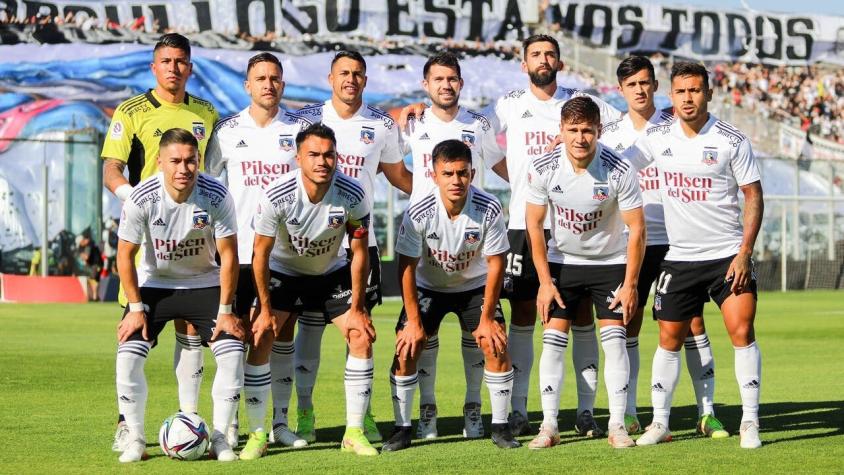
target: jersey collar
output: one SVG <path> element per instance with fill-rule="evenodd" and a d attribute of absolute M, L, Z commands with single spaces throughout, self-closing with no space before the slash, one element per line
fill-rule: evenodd
<path fill-rule="evenodd" d="M 165 101 L 157 96 L 154 89 L 149 89 L 145 94 L 145 96 L 150 103 L 156 108 L 166 105 L 173 107 L 178 107 L 178 104 Z M 183 101 L 185 105 L 189 105 L 189 95 L 186 91 Z"/>

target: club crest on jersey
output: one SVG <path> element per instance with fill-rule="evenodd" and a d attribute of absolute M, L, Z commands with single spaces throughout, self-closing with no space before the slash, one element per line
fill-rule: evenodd
<path fill-rule="evenodd" d="M 192 130 L 193 134 L 198 141 L 204 140 L 206 131 L 205 126 L 203 122 L 192 122 Z"/>
<path fill-rule="evenodd" d="M 373 128 L 367 127 L 362 127 L 360 134 L 360 141 L 366 144 L 370 144 L 374 143 L 375 139 L 375 132 Z"/>
<path fill-rule="evenodd" d="M 478 231 L 466 231 L 464 234 L 464 239 L 466 243 L 470 244 L 474 244 L 480 241 L 480 232 Z"/>
<path fill-rule="evenodd" d="M 279 135 L 279 148 L 283 151 L 287 152 L 293 150 L 293 140 L 291 136 L 287 135 Z"/>
<path fill-rule="evenodd" d="M 328 227 L 332 229 L 336 229 L 341 227 L 344 223 L 344 213 L 330 213 L 328 217 Z"/>
<path fill-rule="evenodd" d="M 193 218 L 193 229 L 204 229 L 209 223 L 209 216 L 205 211 L 199 210 L 194 213 Z"/>
<path fill-rule="evenodd" d="M 593 191 L 593 199 L 600 201 L 603 201 L 608 198 L 609 189 L 608 186 L 594 186 Z"/>
<path fill-rule="evenodd" d="M 471 148 L 474 144 L 475 142 L 475 138 L 474 134 L 464 132 L 462 135 L 462 140 L 465 145 Z"/>
<path fill-rule="evenodd" d="M 715 150 L 704 150 L 703 153 L 702 163 L 709 165 L 714 165 L 718 163 L 718 152 Z"/>

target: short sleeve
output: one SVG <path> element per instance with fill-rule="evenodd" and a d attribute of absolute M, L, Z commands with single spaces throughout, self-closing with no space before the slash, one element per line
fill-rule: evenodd
<path fill-rule="evenodd" d="M 618 205 L 620 210 L 625 211 L 642 207 L 643 205 L 637 171 L 632 167 L 628 167 L 626 171 L 622 173 L 617 182 L 611 180 L 616 188 L 616 193 Z"/>
<path fill-rule="evenodd" d="M 407 212 L 405 212 L 403 216 L 402 222 L 398 230 L 395 251 L 399 254 L 414 258 L 421 258 L 423 250 L 422 235 L 415 227 Z"/>
<path fill-rule="evenodd" d="M 740 142 L 730 163 L 731 169 L 738 186 L 743 186 L 760 180 L 761 178 L 752 148 L 749 139 L 745 138 L 742 142 Z"/>
<path fill-rule="evenodd" d="M 528 182 L 526 200 L 528 203 L 538 205 L 545 205 L 548 200 L 548 192 L 545 180 L 538 172 L 535 165 L 535 161 L 531 161 L 528 167 L 527 178 Z M 552 171 L 547 171 L 548 175 L 552 175 Z"/>
<path fill-rule="evenodd" d="M 208 142 L 206 149 L 206 154 L 205 158 L 206 170 L 209 175 L 216 177 L 220 177 L 227 166 L 227 157 L 224 156 L 221 149 L 219 132 L 215 130 L 212 134 Z"/>
<path fill-rule="evenodd" d="M 117 159 L 127 163 L 131 151 L 132 139 L 134 135 L 134 126 L 130 119 L 118 107 L 114 112 L 109 128 L 105 135 L 101 156 L 104 160 L 108 158 Z"/>
<path fill-rule="evenodd" d="M 381 151 L 379 162 L 389 164 L 402 162 L 404 154 L 400 151 L 398 127 L 394 122 L 391 127 L 385 127 L 385 131 L 386 139 L 383 147 Z"/>
<path fill-rule="evenodd" d="M 507 128 L 507 124 L 506 120 L 508 116 L 507 112 L 508 106 L 507 99 L 506 96 L 497 99 L 482 110 L 481 113 L 490 120 L 492 127 L 493 134 L 505 132 Z"/>
<path fill-rule="evenodd" d="M 497 141 L 494 129 L 490 127 L 486 130 L 481 130 L 481 156 L 486 166 L 490 168 L 497 164 L 504 159 L 505 155 L 504 151 L 500 147 Z"/>
<path fill-rule="evenodd" d="M 648 140 L 646 136 L 639 136 L 633 144 L 620 154 L 626 159 L 638 170 L 642 170 L 651 164 L 655 160 L 648 144 Z"/>
<path fill-rule="evenodd" d="M 144 208 L 139 207 L 132 199 L 127 199 L 124 203 L 122 208 L 121 217 L 118 229 L 118 237 L 123 240 L 139 245 L 142 243 L 147 225 L 147 214 Z"/>
<path fill-rule="evenodd" d="M 276 237 L 279 227 L 279 223 L 283 222 L 284 217 L 281 211 L 275 209 L 267 195 L 266 190 L 263 190 L 259 198 L 259 203 L 254 222 L 255 232 L 263 236 L 272 237 Z"/>
<path fill-rule="evenodd" d="M 352 239 L 357 239 L 368 238 L 368 234 L 370 230 L 370 220 L 371 220 L 369 200 L 365 198 L 349 208 L 348 212 L 347 231 Z"/>
<path fill-rule="evenodd" d="M 497 255 L 508 252 L 510 248 L 506 227 L 501 211 L 496 214 L 487 224 L 484 247 L 484 255 L 489 256 Z"/>
<path fill-rule="evenodd" d="M 575 96 L 588 97 L 594 101 L 599 106 L 602 125 L 603 124 L 607 124 L 621 118 L 623 113 L 599 97 L 583 92 L 579 91 L 573 95 Z"/>
<path fill-rule="evenodd" d="M 215 227 L 215 239 L 224 238 L 233 235 L 237 233 L 237 221 L 235 204 L 231 194 L 227 192 L 224 199 L 217 208 L 214 225 Z"/>

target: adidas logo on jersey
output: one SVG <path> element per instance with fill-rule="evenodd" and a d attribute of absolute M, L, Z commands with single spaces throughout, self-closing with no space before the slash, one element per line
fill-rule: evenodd
<path fill-rule="evenodd" d="M 670 148 L 667 149 L 662 152 L 662 156 L 669 157 L 673 157 L 673 154 Z"/>
<path fill-rule="evenodd" d="M 525 119 L 533 117 L 529 110 L 525 110 L 525 111 L 520 118 Z"/>
<path fill-rule="evenodd" d="M 248 147 L 247 142 L 246 144 L 245 140 L 241 139 L 236 146 L 236 148 L 243 148 Z"/>
<path fill-rule="evenodd" d="M 165 222 L 159 216 L 159 218 L 155 220 L 152 224 L 154 226 L 166 226 Z"/>
<path fill-rule="evenodd" d="M 289 225 L 296 225 L 296 226 L 300 225 L 300 223 L 296 217 L 293 218 L 286 223 Z"/>
<path fill-rule="evenodd" d="M 153 136 L 156 137 L 161 137 L 163 133 L 160 128 L 157 128 L 154 133 Z"/>
<path fill-rule="evenodd" d="M 614 150 L 618 152 L 623 152 L 625 149 L 626 148 L 622 145 L 624 144 L 618 143 Z"/>
<path fill-rule="evenodd" d="M 435 240 L 439 240 L 441 238 L 435 233 L 437 232 L 433 232 L 426 236 L 427 239 Z"/>
<path fill-rule="evenodd" d="M 425 133 L 418 139 L 421 140 L 430 140 L 429 134 Z"/>
<path fill-rule="evenodd" d="M 559 193 L 563 193 L 563 191 L 562 189 L 558 184 L 551 189 L 552 192 Z"/>

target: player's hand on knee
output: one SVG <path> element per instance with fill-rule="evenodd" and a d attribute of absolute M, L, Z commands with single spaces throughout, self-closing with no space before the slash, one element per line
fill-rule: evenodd
<path fill-rule="evenodd" d="M 347 315 L 345 324 L 343 330 L 347 343 L 351 343 L 352 331 L 356 330 L 371 343 L 376 340 L 376 333 L 368 314 L 364 311 L 350 309 Z"/>
<path fill-rule="evenodd" d="M 550 314 L 554 303 L 555 303 L 561 308 L 566 308 L 559 292 L 553 284 L 540 284 L 537 296 L 537 310 L 540 316 L 542 323 L 545 324 L 550 320 Z"/>
<path fill-rule="evenodd" d="M 269 338 L 272 333 L 273 337 L 279 333 L 281 326 L 276 323 L 276 316 L 271 313 L 268 309 L 262 309 L 252 325 L 252 341 L 255 346 L 259 346 L 262 339 Z"/>
<path fill-rule="evenodd" d="M 477 329 L 472 333 L 478 346 L 484 350 L 484 339 L 486 343 L 495 358 L 506 352 L 507 344 L 507 336 L 502 325 L 497 322 L 482 319 Z"/>
<path fill-rule="evenodd" d="M 614 298 L 609 307 L 612 311 L 620 305 L 622 312 L 622 317 L 623 325 L 626 326 L 635 314 L 638 303 L 638 291 L 636 286 L 629 285 L 620 285 L 616 290 Z"/>
<path fill-rule="evenodd" d="M 129 337 L 140 329 L 142 332 L 142 336 L 145 341 L 148 341 L 146 314 L 141 311 L 135 312 L 129 311 L 118 325 L 117 334 L 118 342 L 123 343 L 127 341 Z"/>
<path fill-rule="evenodd" d="M 225 332 L 244 342 L 246 338 L 246 332 L 240 319 L 232 314 L 218 314 L 214 330 L 211 337 L 211 341 L 216 341 L 221 333 Z"/>
<path fill-rule="evenodd" d="M 405 327 L 401 330 L 397 336 L 396 347 L 396 355 L 402 360 L 408 360 L 416 356 L 420 351 L 427 337 L 421 324 L 408 321 Z"/>

